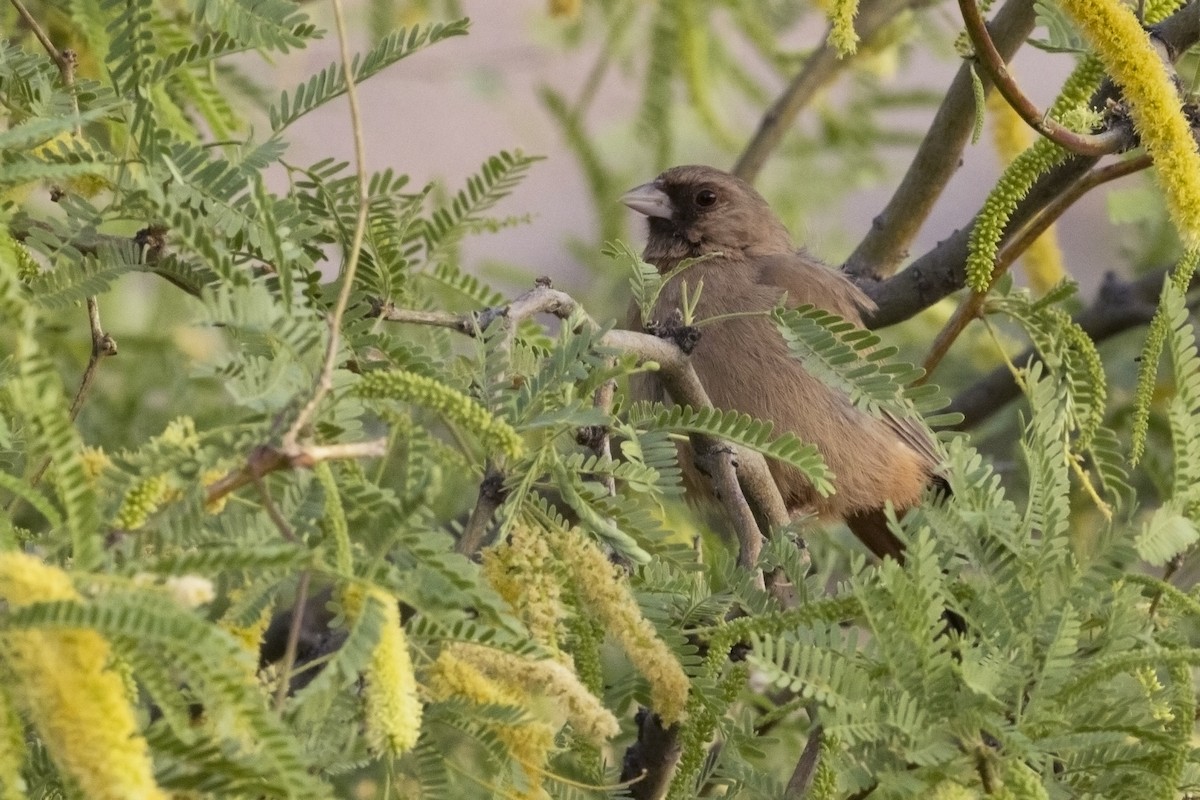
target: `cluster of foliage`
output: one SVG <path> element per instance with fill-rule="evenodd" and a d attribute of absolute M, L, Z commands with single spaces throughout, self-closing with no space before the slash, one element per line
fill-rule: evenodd
<path fill-rule="evenodd" d="M 538 160 L 514 150 L 490 157 L 459 191 L 441 192 L 389 170 L 366 176 L 332 160 L 298 166 L 285 158 L 295 121 L 417 52 L 469 31 L 466 18 L 421 23 L 383 35 L 369 50 L 272 97 L 230 63 L 236 54 L 302 49 L 323 32 L 290 0 L 12 2 L 0 28 L 25 34 L 0 41 L 0 554 L 0 797 L 649 797 L 653 777 L 670 797 L 1177 797 L 1200 788 L 1193 665 L 1200 661 L 1200 594 L 1171 580 L 1200 536 L 1200 363 L 1187 299 L 1194 249 L 1164 284 L 1137 391 L 1114 363 L 1130 349 L 1102 351 L 1069 316 L 1074 287 L 1064 280 L 1038 296 L 991 272 L 1009 215 L 1037 178 L 1067 157 L 1037 141 L 998 184 L 972 244 L 972 286 L 992 292 L 983 310 L 1013 323 L 997 340 L 1024 332 L 1041 359 L 1011 366 L 1023 394 L 1015 465 L 966 436 L 944 438 L 950 489 L 892 523 L 908 545 L 906 564 L 873 561 L 805 519 L 772 533 L 753 569 L 739 563 L 722 518 L 687 511 L 676 443 L 691 433 L 794 464 L 820 486 L 837 489 L 814 448 L 759 421 L 720 409 L 627 404 L 609 388 L 644 368 L 585 297 L 545 304 L 562 322 L 546 328 L 465 269 L 460 240 L 510 223 L 489 213 Z M 780 47 L 778 34 L 820 17 L 806 2 L 551 2 L 565 47 L 603 38 L 595 80 L 617 61 L 635 61 L 648 77 L 632 126 L 660 167 L 674 160 L 686 130 L 717 160 L 741 139 L 719 108 L 768 105 L 767 81 L 742 66 L 736 47 L 750 48 L 782 77 L 807 62 Z M 831 45 L 860 68 L 843 106 L 782 149 L 778 176 L 840 168 L 841 186 L 883 170 L 881 110 L 929 99 L 887 87 L 879 64 L 934 36 L 917 21 L 925 2 L 867 2 L 897 12 L 854 50 L 854 1 L 830 0 Z M 868 411 L 911 414 L 934 407 L 936 392 L 876 339 L 817 309 L 778 310 L 773 319 L 797 358 Z M 576 102 L 546 88 L 541 98 L 583 166 L 606 240 L 624 234 L 612 198 L 635 179 L 587 128 L 595 79 Z M 1082 60 L 1052 112 L 1081 131 L 1097 120 L 1079 108 L 1114 65 L 1077 33 L 1076 3 L 1038 3 L 1053 49 Z M 624 244 L 574 243 L 586 261 L 626 275 L 644 302 L 661 279 Z M 102 329 L 109 311 L 145 319 L 117 342 Z M 1170 229 L 1163 211 L 1144 217 L 1148 253 Z M 1185 213 L 1188 187 L 1161 179 L 1173 216 Z M 647 776 L 622 775 L 622 758 L 636 751 Z M 243 101 L 264 107 L 255 127 L 237 112 Z M 1147 2 L 1152 21 L 1180 4 Z M 924 343 L 927 321 L 915 320 L 907 337 Z M 375 1 L 371 17 L 388 20 L 397 9 Z M 271 191 L 266 171 L 287 177 L 285 190 Z M 320 629 L 286 613 L 297 602 Z"/>

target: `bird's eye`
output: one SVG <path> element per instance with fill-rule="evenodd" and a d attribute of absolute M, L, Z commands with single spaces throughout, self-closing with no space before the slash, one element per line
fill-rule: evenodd
<path fill-rule="evenodd" d="M 717 200 L 717 195 L 714 191 L 707 189 L 702 189 L 695 195 L 695 202 L 697 206 L 704 207 L 711 207 Z"/>

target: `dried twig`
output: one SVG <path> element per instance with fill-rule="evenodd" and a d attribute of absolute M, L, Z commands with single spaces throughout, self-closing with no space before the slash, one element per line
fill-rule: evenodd
<path fill-rule="evenodd" d="M 210 504 L 247 485 L 254 483 L 270 473 L 286 469 L 307 468 L 321 461 L 375 457 L 381 457 L 387 455 L 389 443 L 386 436 L 375 440 L 329 445 L 302 445 L 297 451 L 286 453 L 280 449 L 265 445 L 259 446 L 252 451 L 245 464 L 229 473 L 206 488 L 205 504 Z"/>

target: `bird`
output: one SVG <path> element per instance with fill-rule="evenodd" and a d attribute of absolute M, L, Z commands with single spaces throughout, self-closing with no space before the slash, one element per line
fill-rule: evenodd
<path fill-rule="evenodd" d="M 701 259 L 667 279 L 646 321 L 634 302 L 626 326 L 636 331 L 668 322 L 687 301 L 694 302 L 694 318 L 701 332 L 689 359 L 715 407 L 769 421 L 777 433 L 789 432 L 818 449 L 833 474 L 834 493 L 824 497 L 797 468 L 775 460 L 768 467 L 790 513 L 814 513 L 822 520 L 844 520 L 866 547 L 878 557 L 903 561 L 903 545 L 888 527 L 885 510 L 889 502 L 898 513 L 919 503 L 927 486 L 942 482 L 941 461 L 928 430 L 920 420 L 887 414 L 876 416 L 855 406 L 848 396 L 806 371 L 793 355 L 768 314 L 783 300 L 789 308 L 810 304 L 859 326 L 875 305 L 848 277 L 794 246 L 788 230 L 757 190 L 738 177 L 706 165 L 675 166 L 623 195 L 620 202 L 647 218 L 648 234 L 642 258 L 666 277 L 686 259 Z M 635 375 L 629 388 L 633 400 L 670 402 L 661 383 L 652 371 Z M 708 485 L 682 453 L 680 460 L 689 494 L 706 494 Z"/>

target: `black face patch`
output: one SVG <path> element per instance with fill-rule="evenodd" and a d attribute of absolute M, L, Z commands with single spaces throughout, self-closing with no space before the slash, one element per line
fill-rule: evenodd
<path fill-rule="evenodd" d="M 692 184 L 668 184 L 663 187 L 664 192 L 668 195 L 675 210 L 673 220 L 677 229 L 684 230 L 689 228 L 703 216 L 721 207 L 721 193 L 708 183 L 698 185 Z"/>

